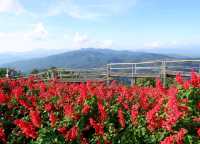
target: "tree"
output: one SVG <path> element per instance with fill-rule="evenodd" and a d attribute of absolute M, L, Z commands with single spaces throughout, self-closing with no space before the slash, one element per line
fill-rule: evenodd
<path fill-rule="evenodd" d="M 33 69 L 31 72 L 31 74 L 38 74 L 39 72 L 39 70 L 37 69 Z"/>

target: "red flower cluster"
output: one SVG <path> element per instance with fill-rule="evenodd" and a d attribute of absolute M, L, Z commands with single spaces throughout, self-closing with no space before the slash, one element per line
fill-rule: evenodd
<path fill-rule="evenodd" d="M 66 136 L 65 136 L 67 140 L 72 141 L 76 139 L 78 135 L 78 130 L 79 130 L 77 126 L 72 127 L 67 133 Z"/>
<path fill-rule="evenodd" d="M 161 142 L 160 144 L 173 144 L 174 143 L 179 144 L 183 144 L 184 137 L 187 132 L 187 130 L 182 128 L 181 128 L 177 134 L 171 135 L 167 137 L 162 141 Z"/>
<path fill-rule="evenodd" d="M 87 105 L 84 105 L 82 110 L 82 114 L 87 115 L 89 113 L 90 109 L 91 109 L 89 105 L 85 104 Z"/>
<path fill-rule="evenodd" d="M 6 95 L 2 93 L 0 93 L 0 104 L 6 103 L 7 99 Z"/>
<path fill-rule="evenodd" d="M 122 128 L 125 128 L 125 120 L 123 112 L 121 108 L 118 110 L 118 119 L 120 124 Z"/>
<path fill-rule="evenodd" d="M 40 128 L 41 126 L 41 120 L 40 115 L 38 111 L 30 111 L 30 117 L 32 122 L 35 127 Z"/>
<path fill-rule="evenodd" d="M 15 120 L 14 124 L 15 123 L 19 128 L 20 126 L 20 128 L 27 138 L 30 138 L 28 137 L 35 139 L 36 139 L 38 134 L 37 135 L 36 129 L 33 125 L 32 123 L 24 121 L 25 120 L 18 119 L 20 120 Z"/>
<path fill-rule="evenodd" d="M 195 129 L 190 134 L 196 143 L 200 136 L 200 129 L 198 125 L 200 121 L 199 115 L 200 113 L 200 76 L 192 71 L 191 79 L 186 81 L 178 74 L 176 78 L 178 86 L 173 85 L 169 88 L 164 88 L 160 80 L 157 80 L 155 87 L 145 87 L 135 86 L 129 87 L 113 82 L 108 86 L 104 83 L 100 82 L 72 83 L 64 83 L 56 80 L 44 82 L 37 78 L 32 77 L 27 79 L 23 78 L 17 80 L 7 79 L 0 79 L 0 143 L 11 142 L 10 137 L 15 136 L 21 136 L 27 140 L 20 142 L 24 143 L 33 141 L 37 143 L 40 138 L 40 132 L 52 132 L 56 140 L 62 139 L 69 143 L 107 143 L 113 140 L 119 140 L 127 132 L 137 136 L 133 140 L 142 140 L 145 132 L 144 140 L 164 144 L 171 144 L 175 143 L 180 144 L 184 143 L 184 138 L 187 134 L 188 128 Z M 160 140 L 151 139 L 156 135 L 164 133 L 168 136 Z M 9 87 L 5 93 L 4 86 L 5 82 Z M 14 125 L 8 127 L 6 124 L 14 121 Z M 190 123 L 190 127 L 186 125 Z M 14 143 L 19 143 L 15 140 Z"/>
<path fill-rule="evenodd" d="M 89 121 L 91 126 L 95 129 L 95 133 L 98 135 L 103 136 L 104 134 L 104 128 L 102 124 L 96 122 L 94 119 L 90 118 Z"/>
<path fill-rule="evenodd" d="M 1 127 L 0 129 L 0 141 L 1 139 L 3 143 L 6 143 L 6 136 L 3 129 Z"/>

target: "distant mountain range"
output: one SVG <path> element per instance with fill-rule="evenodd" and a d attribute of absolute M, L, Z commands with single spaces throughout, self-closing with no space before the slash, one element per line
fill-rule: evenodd
<path fill-rule="evenodd" d="M 39 58 L 44 57 L 55 54 L 61 53 L 64 51 L 62 50 L 57 50 L 51 51 L 53 50 L 40 49 L 36 49 L 36 50 L 24 52 L 8 52 L 0 53 L 0 65 L 2 65 L 6 63 L 10 63 L 18 61 L 31 59 L 35 58 Z"/>
<path fill-rule="evenodd" d="M 96 68 L 105 66 L 107 63 L 122 62 L 134 62 L 152 60 L 169 59 L 173 59 L 176 57 L 160 54 L 149 53 L 141 52 L 123 51 L 119 51 L 107 49 L 100 49 L 86 48 L 88 49 L 83 49 L 67 52 L 62 53 L 49 56 L 40 57 L 38 58 L 34 58 L 27 60 L 22 60 L 1 65 L 1 66 L 14 68 L 23 72 L 29 72 L 35 68 L 38 69 L 43 69 L 52 67 L 73 68 Z"/>

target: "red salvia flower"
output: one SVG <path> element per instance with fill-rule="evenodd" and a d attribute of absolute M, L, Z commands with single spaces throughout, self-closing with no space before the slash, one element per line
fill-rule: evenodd
<path fill-rule="evenodd" d="M 164 92 L 165 89 L 164 88 L 162 83 L 160 79 L 157 79 L 156 82 L 156 88 L 163 92 Z"/>
<path fill-rule="evenodd" d="M 68 118 L 73 118 L 74 116 L 74 110 L 72 105 L 68 104 L 67 103 L 64 107 L 64 112 L 65 116 L 70 117 Z"/>
<path fill-rule="evenodd" d="M 37 133 L 34 126 L 33 127 L 32 123 L 24 121 L 25 120 L 22 120 L 18 119 L 20 120 L 15 120 L 14 123 L 20 128 L 27 138 L 31 138 L 36 139 L 38 134 Z"/>
<path fill-rule="evenodd" d="M 7 96 L 5 94 L 1 93 L 0 94 L 0 104 L 6 103 L 7 99 Z"/>
<path fill-rule="evenodd" d="M 196 118 L 193 118 L 193 122 L 197 122 L 200 123 L 200 117 Z"/>
<path fill-rule="evenodd" d="M 191 80 L 190 80 L 192 85 L 195 87 L 197 87 L 199 84 L 199 79 L 197 73 L 196 73 L 193 71 L 192 70 L 191 76 Z"/>
<path fill-rule="evenodd" d="M 200 128 L 199 129 L 198 127 L 197 134 L 200 138 Z"/>
<path fill-rule="evenodd" d="M 62 135 L 66 134 L 67 133 L 67 129 L 65 127 L 61 127 L 57 129 Z"/>
<path fill-rule="evenodd" d="M 77 138 L 79 129 L 77 128 L 79 127 L 75 126 L 73 127 L 67 132 L 66 136 L 67 140 L 72 141 L 73 141 Z"/>
<path fill-rule="evenodd" d="M 173 135 L 171 136 L 166 137 L 163 141 L 160 142 L 160 144 L 173 144 L 174 143 L 174 139 Z"/>
<path fill-rule="evenodd" d="M 23 93 L 23 88 L 21 87 L 19 87 L 17 88 L 12 91 L 16 99 L 19 99 L 21 95 L 22 97 Z"/>
<path fill-rule="evenodd" d="M 187 133 L 187 130 L 183 128 L 182 127 L 176 135 L 174 135 L 175 140 L 177 144 L 183 144 L 185 134 Z"/>
<path fill-rule="evenodd" d="M 40 113 L 37 111 L 30 111 L 30 118 L 32 122 L 35 127 L 40 128 L 41 126 L 41 122 Z"/>
<path fill-rule="evenodd" d="M 125 121 L 123 112 L 121 108 L 118 110 L 118 119 L 120 124 L 122 128 L 125 128 Z"/>
<path fill-rule="evenodd" d="M 176 88 L 170 88 L 168 91 L 168 101 L 166 109 L 167 117 L 166 115 L 166 119 L 167 120 L 163 121 L 162 127 L 169 131 L 172 129 L 172 128 L 176 123 L 181 116 L 182 114 L 180 110 L 179 109 L 179 105 L 177 101 L 176 95 L 178 91 L 177 90 Z"/>
<path fill-rule="evenodd" d="M 157 117 L 157 113 L 159 112 L 162 106 L 163 102 L 163 98 L 161 98 L 157 100 L 156 104 L 152 109 L 147 112 L 146 117 L 148 125 L 148 129 L 152 131 L 154 131 L 157 127 L 158 129 L 159 123 L 159 118 Z"/>
<path fill-rule="evenodd" d="M 31 105 L 29 103 L 22 99 L 19 99 L 18 102 L 27 109 L 30 110 L 32 110 L 33 109 Z"/>
<path fill-rule="evenodd" d="M 53 112 L 51 112 L 49 116 L 49 119 L 51 123 L 51 127 L 54 127 L 56 123 L 57 119 L 57 118 Z"/>
<path fill-rule="evenodd" d="M 196 106 L 199 111 L 200 109 L 200 100 L 197 104 L 197 106 Z"/>
<path fill-rule="evenodd" d="M 0 142 L 3 141 L 1 142 L 6 143 L 6 136 L 4 132 L 4 129 L 0 128 Z"/>
<path fill-rule="evenodd" d="M 186 91 L 187 90 L 190 88 L 190 82 L 188 80 L 184 82 L 183 87 Z"/>
<path fill-rule="evenodd" d="M 49 103 L 45 104 L 44 108 L 47 112 L 51 112 L 53 109 L 53 104 Z"/>
<path fill-rule="evenodd" d="M 106 120 L 107 116 L 107 114 L 102 103 L 100 102 L 98 102 L 98 108 L 100 116 L 100 120 L 102 121 Z"/>
<path fill-rule="evenodd" d="M 183 83 L 183 79 L 180 73 L 179 72 L 176 76 L 176 80 L 178 84 L 182 85 Z"/>
<path fill-rule="evenodd" d="M 131 111 L 131 118 L 132 122 L 134 125 L 137 124 L 138 111 L 138 107 L 140 106 L 136 105 L 133 105 Z"/>
<path fill-rule="evenodd" d="M 103 136 L 104 134 L 104 126 L 102 124 L 98 123 L 92 118 L 90 118 L 89 121 L 91 126 L 95 129 L 95 133 L 98 135 Z"/>
<path fill-rule="evenodd" d="M 162 141 L 161 140 L 160 144 L 173 144 L 174 143 L 179 144 L 183 144 L 185 134 L 187 133 L 187 130 L 183 128 L 181 128 L 177 134 L 171 135 L 167 137 Z"/>
<path fill-rule="evenodd" d="M 86 104 L 86 106 L 85 104 L 82 110 L 82 114 L 84 115 L 87 115 L 88 114 L 90 110 L 90 106 Z"/>

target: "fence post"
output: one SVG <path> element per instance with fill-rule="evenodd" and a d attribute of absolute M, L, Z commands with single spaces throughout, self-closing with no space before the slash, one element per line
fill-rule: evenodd
<path fill-rule="evenodd" d="M 199 75 L 200 73 L 200 63 L 199 65 Z"/>
<path fill-rule="evenodd" d="M 9 69 L 7 67 L 6 72 L 6 78 L 9 78 Z"/>
<path fill-rule="evenodd" d="M 54 73 L 55 72 L 51 71 L 51 79 L 54 80 Z"/>
<path fill-rule="evenodd" d="M 162 76 L 163 86 L 166 87 L 166 61 L 162 61 Z"/>
<path fill-rule="evenodd" d="M 62 80 L 62 71 L 60 71 L 60 80 Z"/>
<path fill-rule="evenodd" d="M 136 64 L 132 64 L 132 72 L 131 81 L 131 85 L 132 87 L 135 83 L 136 85 L 136 75 L 135 77 L 136 73 Z"/>
<path fill-rule="evenodd" d="M 111 65 L 109 64 L 107 64 L 107 85 L 109 85 L 110 81 L 110 69 Z"/>

